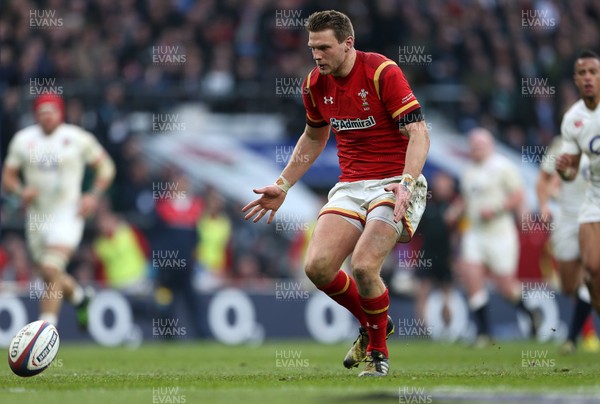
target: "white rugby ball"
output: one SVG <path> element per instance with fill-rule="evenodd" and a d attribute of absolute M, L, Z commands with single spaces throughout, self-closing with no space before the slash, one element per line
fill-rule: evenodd
<path fill-rule="evenodd" d="M 29 377 L 38 374 L 47 368 L 56 357 L 59 347 L 59 337 L 58 332 L 55 326 L 46 321 L 39 320 L 28 324 L 20 330 L 12 340 L 9 346 L 8 359 L 9 365 L 13 372 L 19 376 L 24 377 Z"/>

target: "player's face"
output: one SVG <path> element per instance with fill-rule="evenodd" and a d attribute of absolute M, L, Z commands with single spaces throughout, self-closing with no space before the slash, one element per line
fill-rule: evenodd
<path fill-rule="evenodd" d="M 62 114 L 59 108 L 55 105 L 51 103 L 45 103 L 40 105 L 35 112 L 36 119 L 39 124 L 44 132 L 48 134 L 53 132 L 62 122 Z"/>
<path fill-rule="evenodd" d="M 340 44 L 337 40 L 332 29 L 316 32 L 309 32 L 309 38 L 308 45 L 312 51 L 312 55 L 318 67 L 321 74 L 328 74 L 339 75 L 341 68 L 345 61 L 348 54 L 347 50 L 352 47 L 351 41 L 351 37 Z"/>
<path fill-rule="evenodd" d="M 593 58 L 582 58 L 576 60 L 574 79 L 577 87 L 582 98 L 600 98 L 600 60 Z"/>
<path fill-rule="evenodd" d="M 480 162 L 484 160 L 492 153 L 493 149 L 493 145 L 490 140 L 486 135 L 479 133 L 474 133 L 469 137 L 470 153 L 471 159 L 476 162 Z"/>

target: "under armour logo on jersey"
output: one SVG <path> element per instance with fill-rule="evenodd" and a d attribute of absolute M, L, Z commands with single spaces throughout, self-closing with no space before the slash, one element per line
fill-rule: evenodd
<path fill-rule="evenodd" d="M 324 99 L 324 103 L 327 104 L 332 104 L 334 103 L 333 96 L 327 97 L 324 96 L 323 99 Z"/>

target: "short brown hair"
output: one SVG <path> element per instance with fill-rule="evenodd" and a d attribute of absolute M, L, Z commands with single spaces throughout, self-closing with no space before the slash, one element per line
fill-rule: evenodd
<path fill-rule="evenodd" d="M 343 13 L 333 10 L 328 10 L 324 11 L 316 12 L 310 15 L 306 24 L 306 30 L 310 32 L 320 32 L 328 29 L 332 29 L 337 40 L 341 43 L 350 36 L 354 37 L 354 32 L 352 24 L 348 16 Z"/>

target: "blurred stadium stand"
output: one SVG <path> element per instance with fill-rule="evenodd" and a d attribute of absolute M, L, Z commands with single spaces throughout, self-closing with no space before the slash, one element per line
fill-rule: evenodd
<path fill-rule="evenodd" d="M 288 219 L 301 229 L 276 231 L 265 225 L 254 226 L 243 221 L 239 208 L 252 197 L 251 188 L 272 181 L 291 153 L 291 149 L 305 124 L 299 84 L 313 65 L 300 22 L 316 10 L 337 9 L 348 14 L 354 23 L 357 49 L 382 53 L 399 63 L 420 100 L 431 126 L 432 154 L 425 173 L 441 169 L 456 174 L 465 149 L 456 146 L 455 155 L 445 159 L 448 150 L 436 143 L 436 138 L 444 138 L 445 145 L 477 125 L 489 128 L 515 160 L 531 153 L 532 147 L 547 145 L 558 132 L 562 114 L 578 97 L 571 80 L 573 59 L 583 48 L 600 49 L 600 2 L 593 0 L 514 0 L 378 0 L 374 1 L 244 0 L 52 0 L 46 1 L 4 0 L 0 10 L 0 125 L 2 158 L 13 133 L 32 122 L 31 101 L 43 83 L 61 91 L 66 97 L 68 121 L 83 127 L 95 134 L 117 163 L 118 175 L 109 195 L 111 207 L 152 241 L 156 235 L 153 184 L 168 182 L 173 169 L 189 175 L 194 192 L 203 197 L 212 188 L 226 197 L 225 211 L 233 227 L 222 268 L 215 269 L 218 284 L 226 278 L 228 284 L 265 288 L 264 279 L 302 278 L 301 259 L 311 221 L 325 193 L 336 180 L 338 167 L 333 142 L 305 178 L 306 187 L 293 190 L 287 203 Z M 0 279 L 26 282 L 32 277 L 22 245 L 23 220 L 8 197 L 2 205 L 2 243 L 0 247 Z M 98 231 L 93 221 L 86 228 L 86 239 L 70 267 L 83 280 L 102 281 L 90 246 Z M 31 18 L 40 18 L 39 10 L 53 11 L 45 20 L 61 21 L 58 27 L 33 27 Z M 153 129 L 153 122 L 166 118 L 186 126 L 164 131 Z M 532 97 L 530 79 L 534 79 L 550 93 Z M 536 174 L 536 164 L 521 164 L 529 185 Z M 528 263 L 527 276 L 540 276 L 539 262 Z M 535 27 L 530 23 L 531 16 L 544 19 L 544 27 Z M 178 143 L 190 154 L 174 154 Z M 535 209 L 535 200 L 529 198 L 530 208 Z M 173 56 L 165 61 L 156 55 Z M 393 263 L 384 272 L 394 272 Z"/>

